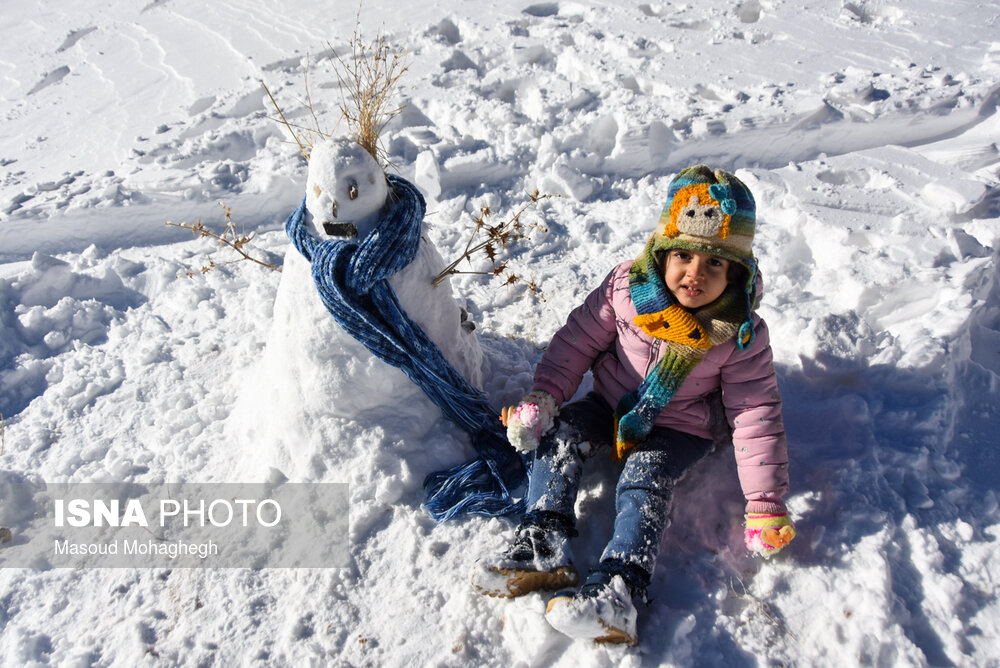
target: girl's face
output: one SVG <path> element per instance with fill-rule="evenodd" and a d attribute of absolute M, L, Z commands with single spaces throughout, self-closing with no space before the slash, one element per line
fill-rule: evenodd
<path fill-rule="evenodd" d="M 724 258 L 698 251 L 681 249 L 671 249 L 665 259 L 664 280 L 666 285 L 681 306 L 691 309 L 698 308 L 710 304 L 722 295 L 728 284 L 727 274 L 730 262 Z"/>

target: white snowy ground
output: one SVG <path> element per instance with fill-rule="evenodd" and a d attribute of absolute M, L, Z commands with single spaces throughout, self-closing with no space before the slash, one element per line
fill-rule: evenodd
<path fill-rule="evenodd" d="M 950 0 L 599 2 L 371 1 L 359 12 L 366 36 L 382 27 L 411 60 L 400 91 L 407 108 L 386 133 L 396 171 L 416 181 L 429 198 L 428 233 L 446 258 L 458 254 L 481 203 L 509 212 L 530 188 L 565 195 L 542 205 L 546 230 L 515 252 L 511 263 L 542 286 L 544 302 L 476 276 L 451 282 L 472 314 L 488 358 L 488 392 L 497 405 L 518 398 L 553 331 L 614 264 L 637 253 L 657 217 L 670 175 L 699 161 L 736 170 L 756 194 L 759 208 L 757 251 L 769 285 L 761 311 L 770 324 L 785 403 L 798 540 L 772 561 L 750 559 L 741 544 L 741 498 L 730 453 L 720 451 L 681 485 L 635 648 L 607 648 L 563 638 L 545 626 L 541 594 L 510 602 L 478 597 L 467 585 L 473 559 L 504 544 L 512 524 L 475 518 L 438 526 L 420 509 L 422 476 L 470 455 L 463 436 L 420 395 L 357 417 L 309 416 L 322 445 L 304 453 L 280 452 L 231 417 L 255 395 L 255 366 L 265 354 L 296 356 L 298 351 L 266 349 L 280 275 L 244 262 L 189 278 L 213 246 L 163 223 L 200 219 L 221 232 L 223 200 L 246 230 L 258 232 L 254 251 L 280 262 L 288 246 L 281 224 L 302 198 L 306 164 L 268 113 L 262 79 L 294 121 L 307 123 L 305 75 L 324 128 L 334 128 L 339 98 L 327 48 L 343 53 L 359 11 L 349 3 L 156 0 L 148 4 L 25 0 L 0 9 L 0 405 L 6 427 L 0 471 L 0 502 L 18 514 L 10 483 L 26 480 L 244 482 L 273 466 L 292 479 L 350 482 L 352 568 L 340 570 L 5 570 L 0 573 L 0 660 L 4 665 L 315 664 L 348 665 L 761 665 L 996 666 L 1000 652 L 1000 508 L 998 502 L 1000 287 L 997 271 L 1000 206 L 1000 4 Z M 588 474 L 579 507 L 583 532 L 573 545 L 582 569 L 592 565 L 609 530 L 615 470 L 601 461 Z M 313 391 L 363 398 L 380 390 L 357 383 Z M 296 472 L 274 465 L 297 455 L 309 463 Z"/>

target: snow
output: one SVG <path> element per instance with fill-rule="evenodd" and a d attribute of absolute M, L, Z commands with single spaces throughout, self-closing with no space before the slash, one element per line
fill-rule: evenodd
<path fill-rule="evenodd" d="M 696 161 L 734 171 L 756 195 L 760 223 L 755 247 L 768 286 L 761 311 L 770 326 L 789 430 L 795 542 L 772 560 L 750 559 L 742 543 L 742 502 L 731 453 L 718 450 L 680 485 L 647 605 L 638 605 L 638 647 L 610 648 L 572 641 L 545 627 L 543 594 L 507 601 L 480 596 L 468 584 L 474 559 L 501 548 L 513 532 L 508 520 L 468 519 L 438 526 L 420 508 L 423 476 L 472 455 L 466 437 L 396 371 L 383 368 L 358 346 L 324 347 L 332 322 L 296 332 L 293 261 L 281 275 L 245 261 L 187 277 L 223 251 L 164 223 L 199 220 L 221 232 L 224 202 L 254 239 L 252 251 L 280 264 L 290 256 L 282 223 L 304 196 L 308 165 L 273 114 L 260 82 L 265 81 L 292 122 L 310 123 L 305 80 L 323 127 L 336 129 L 340 96 L 328 49 L 346 54 L 358 10 L 308 2 L 103 4 L 35 1 L 8 5 L 0 34 L 0 409 L 5 421 L 0 490 L 20 482 L 253 482 L 265 479 L 350 483 L 350 558 L 348 569 L 5 569 L 0 572 L 0 656 L 5 665 L 302 664 L 363 665 L 995 665 L 1000 638 L 1000 507 L 996 493 L 1000 359 L 1000 147 L 1000 10 L 991 3 L 881 0 L 606 3 L 593 0 L 507 4 L 460 0 L 364 3 L 359 13 L 366 36 L 381 28 L 410 58 L 399 91 L 407 109 L 385 130 L 393 170 L 416 183 L 429 198 L 425 233 L 446 260 L 461 254 L 480 206 L 513 212 L 532 190 L 562 194 L 528 211 L 543 228 L 509 252 L 510 267 L 539 284 L 545 301 L 482 276 L 453 276 L 454 299 L 470 312 L 485 359 L 484 389 L 496 406 L 521 398 L 544 346 L 569 313 L 617 262 L 636 255 L 656 222 L 671 175 Z M 578 504 L 582 534 L 572 544 L 581 571 L 590 567 L 610 533 L 615 473 L 610 463 L 589 469 Z M 26 519 L 5 490 L 0 511 L 16 542 Z"/>

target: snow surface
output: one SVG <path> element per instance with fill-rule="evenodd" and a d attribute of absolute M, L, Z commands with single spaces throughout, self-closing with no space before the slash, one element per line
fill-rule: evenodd
<path fill-rule="evenodd" d="M 161 1 L 142 4 L 29 0 L 5 5 L 0 35 L 0 405 L 5 423 L 0 479 L 6 518 L 18 513 L 8 487 L 19 481 L 150 481 L 251 482 L 254 475 L 350 483 L 351 569 L 281 570 L 4 570 L 0 575 L 0 660 L 5 665 L 303 664 L 360 665 L 734 665 L 996 666 L 1000 645 L 1000 506 L 996 495 L 1000 358 L 1000 281 L 997 270 L 1000 205 L 1000 7 L 990 2 L 911 0 L 495 3 L 467 0 L 365 2 L 359 13 L 367 35 L 381 27 L 411 58 L 400 88 L 405 110 L 386 131 L 386 147 L 398 173 L 415 181 L 428 197 L 427 233 L 446 259 L 460 254 L 480 205 L 511 212 L 533 188 L 564 195 L 532 210 L 545 229 L 511 253 L 511 267 L 540 284 L 545 302 L 481 276 L 459 276 L 451 284 L 472 315 L 487 359 L 486 391 L 498 406 L 525 393 L 543 348 L 568 313 L 617 262 L 637 254 L 656 221 L 671 174 L 695 161 L 735 170 L 757 196 L 760 221 L 756 249 L 769 284 L 761 311 L 771 327 L 791 446 L 792 508 L 800 537 L 772 560 L 750 559 L 742 544 L 742 502 L 731 454 L 720 450 L 680 485 L 648 605 L 639 605 L 638 647 L 610 648 L 570 641 L 547 627 L 541 593 L 506 602 L 473 594 L 467 578 L 476 556 L 499 549 L 512 532 L 507 520 L 470 519 L 438 526 L 419 508 L 423 475 L 469 456 L 466 437 L 418 393 L 369 413 L 272 414 L 275 428 L 302 429 L 314 440 L 304 460 L 259 471 L 271 444 L 244 434 L 238 401 L 259 378 L 276 321 L 280 275 L 244 261 L 189 278 L 215 246 L 163 223 L 201 220 L 222 231 L 221 199 L 255 238 L 254 251 L 279 263 L 288 246 L 281 225 L 305 193 L 306 163 L 271 115 L 260 81 L 266 82 L 292 121 L 309 123 L 305 76 L 321 123 L 335 129 L 340 99 L 328 49 L 346 54 L 358 8 L 311 2 Z M 592 565 L 609 533 L 615 474 L 611 464 L 590 470 L 578 504 L 582 532 L 572 545 L 582 571 Z M 331 400 L 381 393 L 374 380 L 326 387 Z M 290 367 L 302 361 L 291 345 L 285 351 Z"/>

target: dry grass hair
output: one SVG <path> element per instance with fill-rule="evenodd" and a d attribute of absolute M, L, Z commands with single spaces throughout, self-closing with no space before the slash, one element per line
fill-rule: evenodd
<path fill-rule="evenodd" d="M 342 95 L 340 109 L 349 126 L 356 136 L 356 141 L 371 154 L 380 165 L 386 165 L 388 157 L 380 142 L 381 133 L 389 122 L 402 112 L 404 106 L 394 106 L 395 91 L 401 77 L 408 69 L 404 53 L 392 49 L 385 34 L 380 31 L 371 43 L 366 43 L 360 33 L 360 15 L 350 42 L 351 59 L 346 61 L 327 43 L 340 65 L 335 67 Z"/>
<path fill-rule="evenodd" d="M 354 31 L 348 45 L 351 54 L 345 59 L 328 41 L 327 45 L 341 93 L 340 111 L 356 141 L 384 168 L 389 164 L 388 155 L 381 143 L 381 135 L 386 125 L 404 109 L 404 105 L 394 106 L 395 94 L 399 81 L 408 68 L 405 53 L 392 48 L 386 35 L 380 31 L 371 42 L 366 42 L 361 33 L 360 8 Z M 290 123 L 265 82 L 261 83 L 278 115 L 274 120 L 284 125 L 307 160 L 314 145 L 332 135 L 322 129 L 312 97 L 308 67 L 309 55 L 304 73 L 306 100 L 301 102 L 310 113 L 313 127 Z"/>

